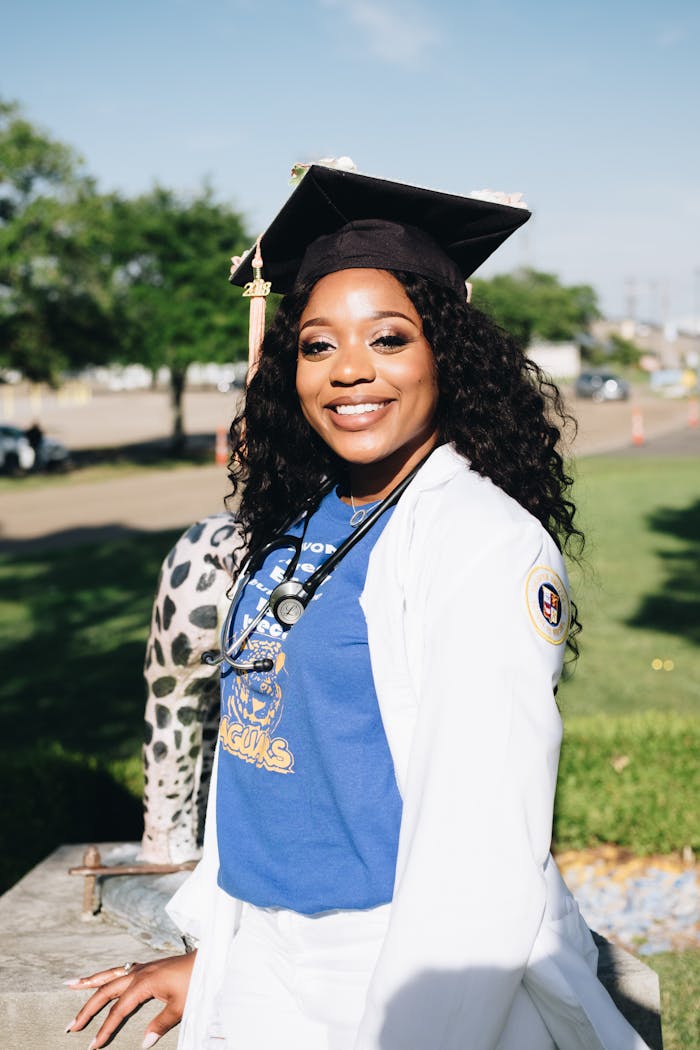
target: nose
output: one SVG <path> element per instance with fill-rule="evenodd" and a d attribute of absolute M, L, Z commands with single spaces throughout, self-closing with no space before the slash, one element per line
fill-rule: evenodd
<path fill-rule="evenodd" d="M 377 377 L 372 350 L 362 341 L 352 339 L 341 344 L 334 352 L 329 377 L 331 384 L 335 386 L 350 386 L 359 383 L 370 383 Z"/>

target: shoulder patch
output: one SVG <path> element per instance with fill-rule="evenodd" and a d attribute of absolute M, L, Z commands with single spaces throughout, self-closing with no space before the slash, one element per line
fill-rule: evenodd
<path fill-rule="evenodd" d="M 552 644 L 559 645 L 566 641 L 570 620 L 570 602 L 566 588 L 560 577 L 549 567 L 540 565 L 534 567 L 528 575 L 525 587 L 528 610 L 533 625 L 538 634 Z"/>

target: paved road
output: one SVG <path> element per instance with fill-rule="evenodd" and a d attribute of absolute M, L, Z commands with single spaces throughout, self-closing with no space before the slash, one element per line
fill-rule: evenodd
<path fill-rule="evenodd" d="M 148 471 L 91 483 L 55 484 L 0 496 L 0 551 L 32 546 L 63 546 L 106 539 L 131 531 L 155 531 L 184 527 L 201 517 L 224 510 L 224 496 L 229 490 L 225 467 L 203 466 L 161 471 Z"/>
<path fill-rule="evenodd" d="M 145 472 L 106 480 L 81 483 L 77 474 L 68 485 L 49 482 L 43 487 L 23 490 L 21 480 L 17 482 L 16 491 L 0 495 L 0 551 L 33 546 L 59 546 L 105 538 L 133 530 L 148 531 L 184 527 L 198 518 L 222 509 L 228 486 L 225 467 L 207 466 Z M 41 406 L 17 399 L 14 406 L 16 423 L 23 425 L 38 417 L 47 432 L 63 439 L 73 450 L 121 445 L 160 438 L 168 432 L 169 412 L 166 394 L 140 393 L 99 396 L 81 404 L 44 396 Z M 573 404 L 580 428 L 570 447 L 576 456 L 614 452 L 632 457 L 652 455 L 700 455 L 700 430 L 688 428 L 686 403 L 660 400 L 645 396 L 637 401 L 643 415 L 646 443 L 641 449 L 631 446 L 632 407 L 629 403 L 594 405 L 587 401 Z M 209 441 L 213 450 L 215 428 L 227 425 L 232 406 L 231 397 L 216 393 L 189 393 L 185 402 L 187 432 Z"/>

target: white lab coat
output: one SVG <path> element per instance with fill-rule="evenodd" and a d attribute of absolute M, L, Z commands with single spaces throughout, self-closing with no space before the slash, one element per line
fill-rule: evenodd
<path fill-rule="evenodd" d="M 541 565 L 566 580 L 562 559 L 551 537 L 527 511 L 476 472 L 448 445 L 437 448 L 405 492 L 371 554 L 361 605 L 366 617 L 374 682 L 403 804 L 395 887 L 388 930 L 370 985 L 355 1050 L 531 1050 L 645 1050 L 646 1045 L 623 1018 L 595 976 L 598 952 L 549 853 L 561 725 L 553 691 L 561 670 L 565 646 L 558 635 L 543 629 L 526 584 L 531 571 Z M 172 917 L 200 942 L 179 1043 L 180 1050 L 204 1050 L 231 938 L 235 935 L 240 905 L 217 887 L 218 856 L 214 812 L 211 805 L 201 863 L 169 905 Z"/>

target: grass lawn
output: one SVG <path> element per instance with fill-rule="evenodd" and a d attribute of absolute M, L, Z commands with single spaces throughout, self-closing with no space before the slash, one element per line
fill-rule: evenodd
<path fill-rule="evenodd" d="M 143 650 L 159 566 L 177 533 L 146 534 L 134 539 L 25 555 L 0 555 L 0 757 L 0 802 L 3 814 L 0 837 L 0 889 L 5 888 L 60 842 L 138 838 L 142 829 L 140 748 L 145 694 L 142 679 Z"/>
<path fill-rule="evenodd" d="M 642 853 L 671 851 L 690 845 L 700 850 L 698 763 L 700 736 L 700 473 L 698 460 L 600 458 L 583 459 L 577 467 L 579 515 L 588 540 L 583 566 L 572 568 L 572 581 L 584 627 L 579 664 L 558 692 L 565 728 L 555 829 L 558 846 L 574 848 L 609 840 Z M 0 888 L 6 887 L 59 842 L 140 836 L 140 747 L 144 698 L 141 669 L 151 603 L 160 563 L 177 533 L 159 533 L 86 547 L 31 554 L 0 556 L 0 800 L 4 816 L 0 841 Z M 666 1049 L 673 1050 L 699 1045 L 697 1013 L 700 951 L 648 959 L 662 976 Z"/>
<path fill-rule="evenodd" d="M 582 655 L 570 681 L 563 683 L 559 696 L 564 717 L 599 714 L 630 715 L 649 710 L 695 715 L 700 714 L 700 462 L 695 459 L 623 459 L 592 457 L 578 463 L 576 492 L 581 524 L 588 538 L 582 566 L 571 569 L 571 582 L 585 630 L 579 635 Z"/>
<path fill-rule="evenodd" d="M 555 819 L 555 837 L 560 848 L 578 848 L 612 840 L 639 853 L 667 852 L 689 846 L 700 848 L 700 822 L 697 816 L 700 797 L 700 576 L 700 471 L 697 459 L 639 459 L 596 457 L 582 460 L 577 468 L 577 501 L 587 542 L 583 563 L 571 569 L 572 586 L 584 628 L 580 638 L 581 656 L 571 677 L 562 683 L 558 696 L 565 727 Z"/>
<path fill-rule="evenodd" d="M 675 955 L 667 953 L 646 957 L 645 962 L 655 970 L 659 976 L 661 992 L 661 1009 L 664 1050 L 696 1050 L 700 1045 L 700 1012 L 698 1005 L 700 998 L 700 950 L 694 950 Z"/>
<path fill-rule="evenodd" d="M 700 472 L 695 459 L 631 460 L 598 457 L 580 462 L 577 497 L 588 542 L 584 561 L 571 575 L 584 626 L 580 659 L 570 680 L 563 682 L 558 696 L 565 725 L 554 835 L 560 848 L 577 848 L 611 840 L 641 853 L 700 847 L 700 830 L 697 818 L 700 690 Z M 140 749 L 144 695 L 140 668 L 158 566 L 177 533 L 161 533 L 52 552 L 0 556 L 0 757 L 0 793 L 5 814 L 5 841 L 0 843 L 0 882 L 6 886 L 59 841 L 139 835 Z"/>

